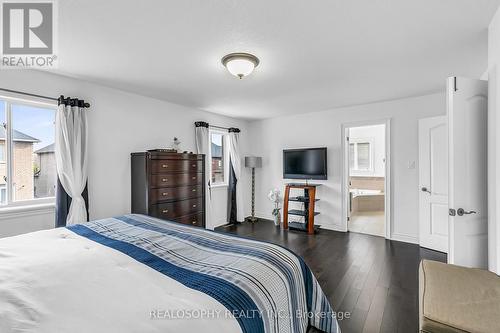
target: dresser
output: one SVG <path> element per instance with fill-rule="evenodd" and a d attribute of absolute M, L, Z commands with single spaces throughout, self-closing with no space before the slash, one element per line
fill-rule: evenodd
<path fill-rule="evenodd" d="M 131 153 L 132 213 L 143 214 L 167 220 L 200 227 L 205 227 L 205 182 L 205 155 L 150 151 L 150 152 Z"/>

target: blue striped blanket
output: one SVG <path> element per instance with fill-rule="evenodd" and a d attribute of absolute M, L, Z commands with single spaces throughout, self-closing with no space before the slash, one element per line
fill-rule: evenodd
<path fill-rule="evenodd" d="M 179 282 L 188 287 L 207 294 L 221 303 L 238 322 L 243 333 L 276 332 L 305 333 L 310 325 L 326 332 L 340 332 L 333 310 L 315 278 L 303 259 L 281 246 L 169 222 L 142 215 L 126 215 L 67 227 L 79 235 L 119 251 Z"/>

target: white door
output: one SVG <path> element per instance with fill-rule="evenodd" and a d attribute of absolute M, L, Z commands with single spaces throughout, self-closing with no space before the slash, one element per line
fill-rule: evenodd
<path fill-rule="evenodd" d="M 449 78 L 447 84 L 447 100 L 449 139 L 449 249 L 448 262 L 454 264 L 471 267 L 487 268 L 487 258 L 488 234 L 487 227 L 487 96 L 488 90 L 486 81 L 461 78 Z"/>
<path fill-rule="evenodd" d="M 420 246 L 447 253 L 448 251 L 448 141 L 447 118 L 446 116 L 435 117 L 422 119 L 419 122 L 419 184 L 420 188 L 419 203 L 419 225 L 420 233 L 419 238 Z"/>

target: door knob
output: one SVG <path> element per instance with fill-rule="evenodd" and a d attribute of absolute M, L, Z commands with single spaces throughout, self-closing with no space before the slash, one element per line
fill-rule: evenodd
<path fill-rule="evenodd" d="M 478 213 L 475 211 L 466 211 L 462 208 L 458 208 L 460 209 L 457 209 L 457 215 L 460 216 L 474 214 Z"/>
<path fill-rule="evenodd" d="M 422 192 L 426 192 L 430 194 L 431 194 L 431 191 L 426 187 L 422 187 L 421 190 Z"/>

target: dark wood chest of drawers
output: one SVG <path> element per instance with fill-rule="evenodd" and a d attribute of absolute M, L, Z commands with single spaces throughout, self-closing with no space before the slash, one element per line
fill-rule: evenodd
<path fill-rule="evenodd" d="M 144 214 L 163 219 L 205 228 L 205 178 L 205 155 L 158 152 L 131 153 L 132 199 L 132 213 Z"/>

